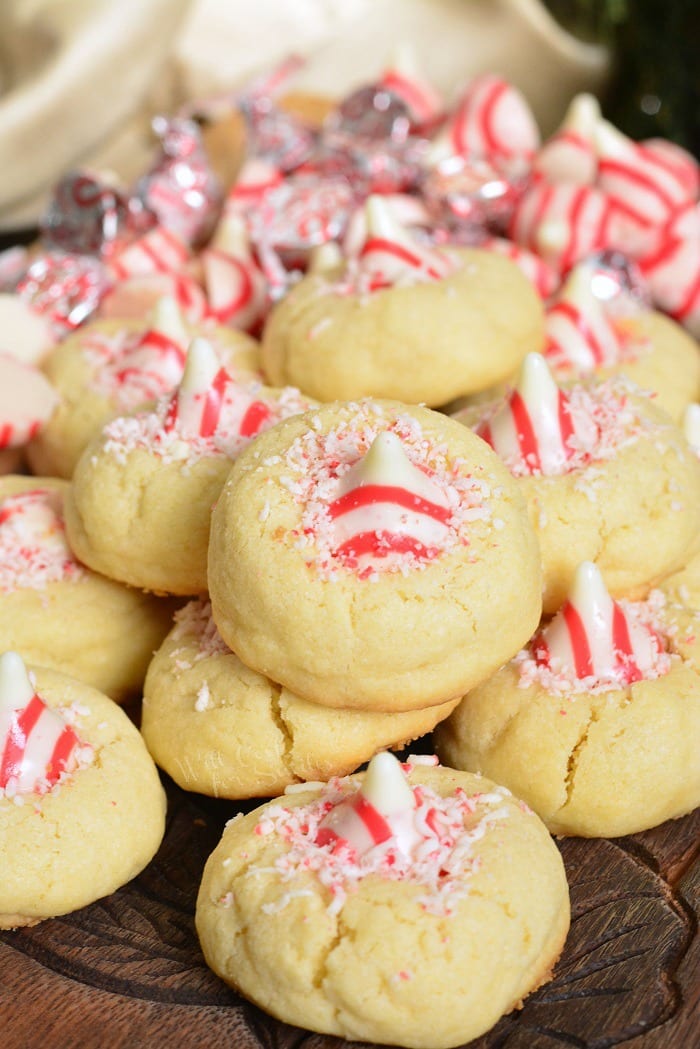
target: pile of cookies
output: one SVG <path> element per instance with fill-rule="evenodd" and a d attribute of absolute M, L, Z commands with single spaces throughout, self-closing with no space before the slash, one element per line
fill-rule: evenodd
<path fill-rule="evenodd" d="M 178 118 L 166 125 L 162 155 L 134 190 L 102 184 L 94 173 L 77 173 L 62 183 L 33 254 L 0 258 L 7 318 L 0 367 L 23 376 L 0 419 L 9 471 L 0 482 L 0 836 L 12 868 L 0 891 L 0 928 L 31 923 L 84 905 L 129 880 L 150 861 L 163 835 L 164 802 L 157 766 L 185 790 L 232 801 L 274 799 L 231 821 L 203 873 L 196 926 L 207 962 L 223 979 L 281 1020 L 351 1039 L 448 1049 L 482 1033 L 550 976 L 569 925 L 568 889 L 552 834 L 611 837 L 654 826 L 700 805 L 700 660 L 698 649 L 700 530 L 699 166 L 670 142 L 633 143 L 606 122 L 592 97 L 575 98 L 562 128 L 544 143 L 518 90 L 496 76 L 477 76 L 450 105 L 412 68 L 393 63 L 382 79 L 337 104 L 316 124 L 280 105 L 260 82 L 237 102 L 248 149 L 224 193 L 196 123 Z M 99 830 L 76 895 L 41 889 L 71 881 L 75 836 L 90 837 L 85 818 Z M 67 842 L 27 879 L 29 856 L 50 824 Z M 430 733 L 437 757 L 391 755 Z M 137 700 L 139 732 L 117 704 Z M 196 193 L 176 191 L 184 164 Z"/>

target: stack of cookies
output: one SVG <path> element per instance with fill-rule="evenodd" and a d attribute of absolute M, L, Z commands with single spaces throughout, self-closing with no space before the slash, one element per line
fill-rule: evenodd
<path fill-rule="evenodd" d="M 103 248 L 101 294 L 93 281 L 78 325 L 74 284 L 48 300 L 34 260 L 16 282 L 16 297 L 52 323 L 41 379 L 49 390 L 31 425 L 6 422 L 32 476 L 7 475 L 0 486 L 0 613 L 6 651 L 0 664 L 0 834 L 17 861 L 0 902 L 0 924 L 23 924 L 81 906 L 96 895 L 35 899 L 35 880 L 22 881 L 30 849 L 41 850 L 39 811 L 65 821 L 89 787 L 96 820 L 129 858 L 94 887 L 108 894 L 148 863 L 164 831 L 156 764 L 183 789 L 234 802 L 274 799 L 229 824 L 203 875 L 196 926 L 208 962 L 223 979 L 282 1020 L 346 1038 L 439 1049 L 479 1036 L 549 976 L 569 929 L 568 889 L 552 834 L 616 837 L 681 816 L 700 804 L 700 661 L 698 657 L 700 518 L 698 287 L 691 260 L 700 178 L 694 158 L 668 143 L 632 143 L 607 124 L 592 98 L 575 99 L 563 128 L 543 144 L 523 96 L 497 76 L 476 77 L 450 107 L 412 69 L 390 67 L 381 80 L 337 105 L 317 128 L 253 95 L 246 109 L 248 153 L 224 202 L 164 192 L 152 223 Z M 39 262 L 54 274 L 99 264 L 80 250 L 57 261 L 48 249 Z M 194 127 L 182 123 L 168 146 L 195 170 Z M 428 733 L 438 757 L 391 755 Z M 142 698 L 139 735 L 115 702 Z M 133 827 L 134 789 L 148 799 L 143 835 Z M 69 843 L 50 879 L 64 879 L 73 860 Z M 118 797 L 110 764 L 117 749 L 125 790 Z M 117 825 L 104 814 L 103 794 L 127 818 Z M 171 152 L 150 177 L 167 182 Z"/>

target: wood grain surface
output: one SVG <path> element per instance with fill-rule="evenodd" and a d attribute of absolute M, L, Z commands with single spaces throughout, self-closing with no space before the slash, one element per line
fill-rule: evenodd
<path fill-rule="evenodd" d="M 167 831 L 160 852 L 142 875 L 113 895 L 71 915 L 46 921 L 32 928 L 0 934 L 0 1049 L 98 1049 L 210 1049 L 342 1049 L 350 1043 L 280 1024 L 234 994 L 205 967 L 192 923 L 196 894 L 204 862 L 219 839 L 224 824 L 241 806 L 188 795 L 168 781 L 169 811 Z M 559 841 L 571 888 L 572 924 L 566 946 L 551 982 L 529 997 L 521 1010 L 502 1019 L 490 1032 L 468 1045 L 470 1049 L 547 1049 L 565 1046 L 587 1049 L 624 1046 L 628 1049 L 694 1049 L 700 1045 L 700 811 L 647 832 L 612 841 L 573 839 Z"/>

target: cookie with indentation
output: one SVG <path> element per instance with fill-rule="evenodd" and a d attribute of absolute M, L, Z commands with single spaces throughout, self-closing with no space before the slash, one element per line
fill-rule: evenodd
<path fill-rule="evenodd" d="M 379 196 L 367 202 L 367 237 L 338 269 L 318 270 L 304 277 L 274 309 L 266 322 L 260 351 L 263 370 L 272 385 L 292 384 L 321 402 L 370 396 L 440 406 L 458 397 L 491 386 L 514 373 L 526 353 L 543 347 L 543 306 L 532 284 L 510 259 L 482 249 L 427 249 L 400 226 Z"/>
<path fill-rule="evenodd" d="M 563 601 L 578 563 L 584 559 L 596 562 L 613 594 L 638 597 L 685 564 L 697 549 L 700 532 L 700 464 L 679 427 L 650 397 L 623 378 L 587 381 L 565 386 L 555 382 L 542 355 L 527 356 L 516 383 L 497 402 L 460 412 L 455 416 L 474 428 L 499 454 L 513 474 L 525 498 L 541 549 L 544 581 L 543 609 L 551 615 Z"/>
<path fill-rule="evenodd" d="M 245 663 L 304 698 L 329 706 L 386 711 L 409 711 L 454 699 L 515 653 L 536 627 L 541 610 L 539 550 L 516 483 L 491 449 L 465 427 L 428 408 L 372 400 L 327 405 L 282 422 L 260 436 L 238 457 L 213 511 L 209 555 L 209 587 L 214 618 L 222 637 Z"/>
<path fill-rule="evenodd" d="M 242 664 L 221 638 L 213 622 L 209 602 L 194 601 L 176 614 L 174 627 L 152 660 L 144 685 L 141 730 L 153 758 L 182 788 L 211 796 L 235 799 L 272 796 L 283 791 L 289 784 L 351 773 L 380 749 L 400 747 L 430 731 L 438 721 L 453 711 L 458 699 L 422 710 L 388 714 L 329 708 L 306 701 Z"/>
<path fill-rule="evenodd" d="M 188 345 L 195 336 L 205 334 L 215 348 L 221 362 L 232 372 L 250 377 L 259 374 L 258 343 L 248 336 L 221 326 L 193 326 L 183 319 L 174 300 L 164 298 L 158 301 L 150 317 L 93 320 L 58 344 L 43 363 L 43 369 L 58 396 L 58 404 L 50 419 L 28 448 L 28 459 L 34 473 L 70 478 L 85 447 L 95 438 L 109 419 L 129 412 L 171 391 L 182 378 Z"/>
<path fill-rule="evenodd" d="M 227 983 L 281 1021 L 346 1039 L 427 1049 L 453 1048 L 481 1035 L 548 978 L 562 948 L 569 926 L 569 897 L 562 860 L 543 824 L 527 807 L 487 779 L 432 765 L 412 763 L 403 767 L 385 751 L 374 757 L 365 774 L 298 789 L 230 822 L 205 868 L 196 907 L 196 927 L 207 964 Z"/>
<path fill-rule="evenodd" d="M 580 566 L 574 591 L 557 615 L 542 628 L 529 645 L 493 677 L 468 693 L 452 715 L 435 730 L 435 746 L 443 762 L 492 777 L 526 800 L 554 834 L 609 837 L 635 833 L 688 813 L 700 804 L 700 665 L 697 654 L 697 622 L 684 610 L 668 605 L 661 591 L 653 591 L 647 602 L 612 601 L 592 563 Z"/>
<path fill-rule="evenodd" d="M 80 559 L 95 570 L 133 586 L 174 595 L 195 595 L 207 592 L 207 556 L 211 511 L 236 456 L 259 432 L 280 419 L 307 409 L 311 403 L 292 388 L 275 390 L 255 380 L 242 381 L 223 367 L 209 342 L 195 339 L 189 350 L 184 376 L 174 392 L 139 412 L 111 420 L 85 450 L 76 467 L 66 505 L 66 523 L 70 544 Z"/>
<path fill-rule="evenodd" d="M 66 914 L 108 895 L 135 877 L 151 861 L 164 835 L 166 799 L 157 770 L 133 722 L 105 694 L 70 677 L 45 668 L 27 667 L 16 652 L 6 652 L 0 659 L 0 852 L 4 860 L 0 885 L 0 928 L 27 926 L 55 916 Z"/>
<path fill-rule="evenodd" d="M 3 644 L 19 651 L 29 662 L 43 665 L 83 680 L 119 702 L 140 693 L 151 656 L 168 632 L 174 609 L 173 602 L 122 584 L 97 573 L 78 561 L 65 537 L 64 504 L 70 484 L 62 479 L 9 475 L 0 479 L 0 635 Z"/>

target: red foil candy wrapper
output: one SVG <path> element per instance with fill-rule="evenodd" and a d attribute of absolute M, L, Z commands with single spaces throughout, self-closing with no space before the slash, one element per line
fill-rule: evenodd
<path fill-rule="evenodd" d="M 239 108 L 246 122 L 249 155 L 263 157 L 285 173 L 294 170 L 310 158 L 316 146 L 316 134 L 296 117 L 279 109 L 269 97 L 254 96 L 242 99 L 239 103 Z"/>
<path fill-rule="evenodd" d="M 591 291 L 598 298 L 614 307 L 618 302 L 621 306 L 631 300 L 635 304 L 646 309 L 651 309 L 651 297 L 648 285 L 638 265 L 626 255 L 621 252 L 613 250 L 603 250 L 584 257 L 582 263 L 591 269 Z"/>
<path fill-rule="evenodd" d="M 507 229 L 515 206 L 525 188 L 525 176 L 519 171 L 500 170 L 486 160 L 469 160 L 454 156 L 427 170 L 422 178 L 422 192 L 437 222 L 442 224 L 450 231 L 452 240 L 472 244 L 479 232 L 501 233 Z"/>
<path fill-rule="evenodd" d="M 74 255 L 57 252 L 46 252 L 34 258 L 14 289 L 33 309 L 48 319 L 57 338 L 62 338 L 84 323 L 96 310 L 111 284 L 105 267 L 97 258 L 87 255 Z"/>
<path fill-rule="evenodd" d="M 151 123 L 161 143 L 161 151 L 152 168 L 137 181 L 134 194 L 144 207 L 155 214 L 162 225 L 174 232 L 190 245 L 199 245 L 208 239 L 218 219 L 223 200 L 223 190 L 220 182 L 212 170 L 203 145 L 198 125 L 193 120 L 158 116 Z"/>
<path fill-rule="evenodd" d="M 416 186 L 419 180 L 421 160 L 426 147 L 425 140 L 415 137 L 409 109 L 404 101 L 387 89 L 372 85 L 360 88 L 341 102 L 325 121 L 318 149 L 311 162 L 313 168 L 326 175 L 332 172 L 344 174 L 362 194 L 401 192 Z"/>
<path fill-rule="evenodd" d="M 278 268 L 271 274 L 265 260 L 272 261 L 272 252 L 286 271 L 304 269 L 311 250 L 331 240 L 340 240 L 357 203 L 357 196 L 348 182 L 341 179 L 320 182 L 315 176 L 301 174 L 287 178 L 283 183 L 267 192 L 263 197 L 258 207 L 249 217 L 250 238 L 268 279 L 276 286 L 281 278 Z M 278 295 L 285 289 L 278 289 Z"/>
<path fill-rule="evenodd" d="M 132 198 L 116 187 L 109 185 L 97 174 L 86 170 L 71 172 L 61 178 L 54 188 L 53 195 L 40 224 L 43 243 L 49 251 L 55 250 L 84 255 L 106 256 L 154 224 L 156 220 L 155 215 L 146 209 L 140 200 Z"/>

